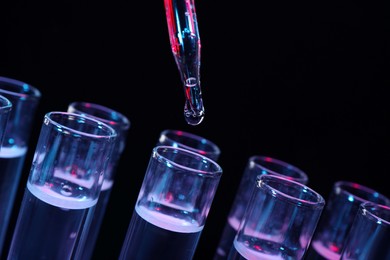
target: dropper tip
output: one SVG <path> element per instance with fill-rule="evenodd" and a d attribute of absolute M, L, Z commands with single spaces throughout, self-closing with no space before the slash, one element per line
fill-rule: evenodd
<path fill-rule="evenodd" d="M 188 111 L 184 113 L 185 118 L 188 124 L 191 125 L 195 126 L 200 124 L 203 121 L 204 117 L 204 112 L 202 111 L 199 113 L 194 113 L 196 112 L 191 113 Z"/>

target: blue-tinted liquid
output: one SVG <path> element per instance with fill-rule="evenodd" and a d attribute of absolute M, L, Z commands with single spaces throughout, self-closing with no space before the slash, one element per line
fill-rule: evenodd
<path fill-rule="evenodd" d="M 85 225 L 89 225 L 86 220 L 89 219 L 88 214 L 93 204 L 89 201 L 79 203 L 75 197 L 80 197 L 80 193 L 76 194 L 67 194 L 68 199 L 64 200 L 59 190 L 52 190 L 48 192 L 44 189 L 37 188 L 28 184 L 23 199 L 11 244 L 8 257 L 8 260 L 40 259 L 47 259 L 66 260 L 71 259 L 77 240 L 81 234 Z M 68 183 L 68 189 L 70 184 Z"/>
<path fill-rule="evenodd" d="M 183 221 L 173 221 L 173 218 L 165 218 L 164 215 L 143 209 L 139 209 L 134 211 L 129 228 L 127 232 L 126 236 L 119 259 L 122 260 L 136 259 L 149 260 L 154 259 L 187 260 L 192 260 L 201 234 L 201 228 L 192 223 L 187 222 L 185 225 L 180 226 L 178 223 L 183 223 Z M 155 224 L 153 224 L 145 220 L 145 218 L 154 220 Z"/>
<path fill-rule="evenodd" d="M 23 164 L 25 160 L 25 156 L 27 149 L 20 149 L 3 147 L 0 151 L 0 256 L 4 245 L 5 238 L 9 224 L 10 218 L 12 212 L 15 199 L 20 180 L 21 174 L 23 168 Z"/>
<path fill-rule="evenodd" d="M 92 259 L 93 254 L 96 243 L 98 238 L 101 225 L 103 221 L 106 210 L 108 204 L 112 186 L 112 181 L 110 181 L 108 185 L 103 184 L 103 185 L 98 201 L 94 207 L 94 211 L 91 223 L 87 234 L 85 240 L 81 246 L 80 250 L 77 254 L 77 258 L 84 260 Z"/>

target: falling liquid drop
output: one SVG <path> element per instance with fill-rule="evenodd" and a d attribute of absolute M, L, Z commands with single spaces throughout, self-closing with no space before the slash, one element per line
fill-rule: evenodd
<path fill-rule="evenodd" d="M 201 123 L 203 121 L 204 117 L 204 112 L 202 111 L 192 111 L 184 109 L 184 115 L 186 120 L 188 124 L 193 125 L 197 125 Z"/>

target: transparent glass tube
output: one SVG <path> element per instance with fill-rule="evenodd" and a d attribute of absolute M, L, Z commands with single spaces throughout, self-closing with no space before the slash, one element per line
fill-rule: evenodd
<path fill-rule="evenodd" d="M 213 142 L 201 136 L 191 133 L 179 130 L 168 129 L 161 131 L 158 141 L 157 145 L 167 145 L 171 146 L 184 148 L 200 154 L 212 159 L 216 161 L 219 159 L 221 152 L 220 148 Z"/>
<path fill-rule="evenodd" d="M 307 259 L 315 260 L 324 259 L 340 259 L 341 253 L 345 244 L 347 235 L 350 230 L 355 217 L 361 204 L 365 202 L 372 202 L 377 204 L 390 205 L 390 199 L 371 188 L 354 182 L 344 181 L 339 181 L 334 184 L 331 192 L 327 200 L 327 204 L 307 253 Z"/>
<path fill-rule="evenodd" d="M 203 229 L 222 174 L 222 168 L 215 162 L 209 158 L 185 149 L 168 146 L 157 146 L 153 150 L 136 203 L 134 210 L 120 254 L 119 260 L 132 259 L 172 259 L 191 260 L 194 254 Z"/>
<path fill-rule="evenodd" d="M 12 104 L 12 108 L 10 112 L 6 127 L 0 152 L 0 243 L 0 255 L 4 253 L 5 239 L 8 231 L 14 229 L 10 225 L 10 219 L 13 209 L 21 178 L 31 133 L 34 125 L 35 113 L 41 98 L 41 93 L 37 88 L 27 83 L 17 80 L 5 77 L 0 77 L 0 95 L 5 96 Z"/>
<path fill-rule="evenodd" d="M 258 176 L 254 188 L 238 230 L 231 247 L 228 258 L 229 260 L 252 259 L 294 259 L 299 260 L 303 259 L 325 205 L 325 201 L 320 194 L 301 183 L 290 180 L 280 176 L 267 174 Z"/>
<path fill-rule="evenodd" d="M 245 211 L 247 205 L 254 187 L 257 176 L 262 175 L 274 175 L 282 177 L 305 184 L 308 182 L 308 177 L 306 173 L 297 167 L 289 163 L 273 158 L 266 156 L 255 155 L 250 157 L 248 161 L 242 177 L 232 205 L 216 251 L 214 256 L 214 260 L 227 259 L 229 251 L 232 245 Z"/>
<path fill-rule="evenodd" d="M 369 260 L 373 259 L 378 260 L 385 260 L 390 259 L 390 207 L 388 206 L 377 204 L 370 202 L 366 202 L 361 204 L 355 217 L 349 233 L 346 239 L 346 242 L 341 255 L 341 259 L 346 260 Z"/>
<path fill-rule="evenodd" d="M 101 121 L 111 126 L 117 132 L 116 144 L 113 149 L 112 155 L 105 173 L 103 184 L 98 201 L 95 206 L 92 222 L 90 226 L 94 227 L 85 233 L 76 253 L 76 259 L 80 259 L 85 260 L 92 259 L 94 249 L 105 214 L 117 171 L 117 167 L 122 153 L 125 148 L 128 131 L 130 127 L 130 121 L 124 114 L 102 105 L 88 102 L 72 102 L 68 107 L 68 112 L 89 116 Z"/>
<path fill-rule="evenodd" d="M 72 259 L 80 238 L 85 230 L 88 230 L 93 214 L 93 206 L 97 203 L 103 182 L 106 169 L 115 143 L 116 133 L 114 129 L 100 121 L 82 115 L 66 112 L 53 112 L 45 114 L 34 156 L 12 239 L 7 260 L 42 259 Z"/>

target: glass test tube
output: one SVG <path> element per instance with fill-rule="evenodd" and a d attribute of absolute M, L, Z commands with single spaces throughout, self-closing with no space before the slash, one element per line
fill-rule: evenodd
<path fill-rule="evenodd" d="M 221 167 L 211 159 L 191 151 L 170 146 L 157 146 L 153 150 L 126 235 L 120 255 L 119 260 L 132 259 L 172 259 L 191 260 L 194 254 L 208 215 L 222 172 Z"/>
<path fill-rule="evenodd" d="M 58 260 L 72 259 L 73 255 L 77 250 L 76 246 L 83 233 L 91 223 L 94 206 L 97 202 L 113 147 L 115 143 L 116 133 L 113 128 L 97 120 L 77 114 L 65 112 L 54 112 L 45 114 L 34 156 L 12 239 L 7 260 L 43 259 Z"/>
<path fill-rule="evenodd" d="M 260 175 L 275 175 L 299 182 L 306 185 L 308 181 L 308 177 L 306 173 L 297 167 L 287 162 L 266 156 L 254 155 L 249 158 L 240 183 L 226 221 L 218 246 L 213 259 L 218 260 L 227 259 L 229 251 L 233 243 L 236 234 L 255 185 L 256 178 Z"/>
<path fill-rule="evenodd" d="M 192 133 L 179 130 L 167 129 L 161 132 L 158 141 L 157 145 L 166 145 L 183 148 L 200 154 L 205 156 L 215 161 L 219 159 L 221 152 L 220 148 L 213 142 L 201 136 Z"/>
<path fill-rule="evenodd" d="M 7 77 L 0 77 L 0 94 L 8 99 L 12 104 L 12 108 L 10 112 L 6 127 L 0 152 L 0 243 L 0 255 L 4 254 L 5 240 L 8 231 L 11 231 L 13 227 L 10 226 L 10 219 L 14 206 L 28 148 L 30 137 L 34 124 L 35 114 L 41 98 L 41 93 L 37 88 L 27 83 Z"/>
<path fill-rule="evenodd" d="M 360 204 L 369 201 L 377 204 L 390 205 L 390 199 L 371 188 L 365 186 L 354 182 L 346 181 L 339 181 L 334 184 L 332 190 L 327 200 L 327 204 L 322 215 L 307 254 L 307 258 L 311 260 L 321 260 L 323 259 L 338 260 L 344 247 L 348 233 L 351 228 L 355 216 L 358 211 Z"/>
<path fill-rule="evenodd" d="M 116 144 L 113 149 L 111 158 L 108 164 L 98 201 L 95 206 L 94 213 L 91 225 L 92 228 L 87 232 L 76 253 L 77 257 L 75 258 L 85 260 L 92 259 L 93 253 L 99 234 L 100 228 L 104 218 L 117 171 L 117 167 L 121 156 L 125 148 L 128 131 L 130 127 L 130 120 L 124 115 L 115 110 L 101 105 L 88 102 L 72 102 L 68 107 L 68 112 L 89 116 L 101 121 L 111 126 L 117 132 Z"/>
<path fill-rule="evenodd" d="M 301 183 L 290 180 L 280 176 L 266 174 L 258 176 L 255 186 L 236 235 L 227 259 L 231 260 L 252 259 L 272 259 L 276 260 L 289 259 L 299 260 L 303 259 L 325 205 L 325 201 L 320 194 Z"/>
<path fill-rule="evenodd" d="M 370 202 L 366 202 L 361 204 L 352 224 L 350 231 L 347 236 L 345 245 L 341 254 L 341 259 L 346 260 L 350 259 L 367 260 L 375 259 L 376 260 L 386 260 L 390 259 L 390 207 L 388 206 L 377 204 Z"/>

